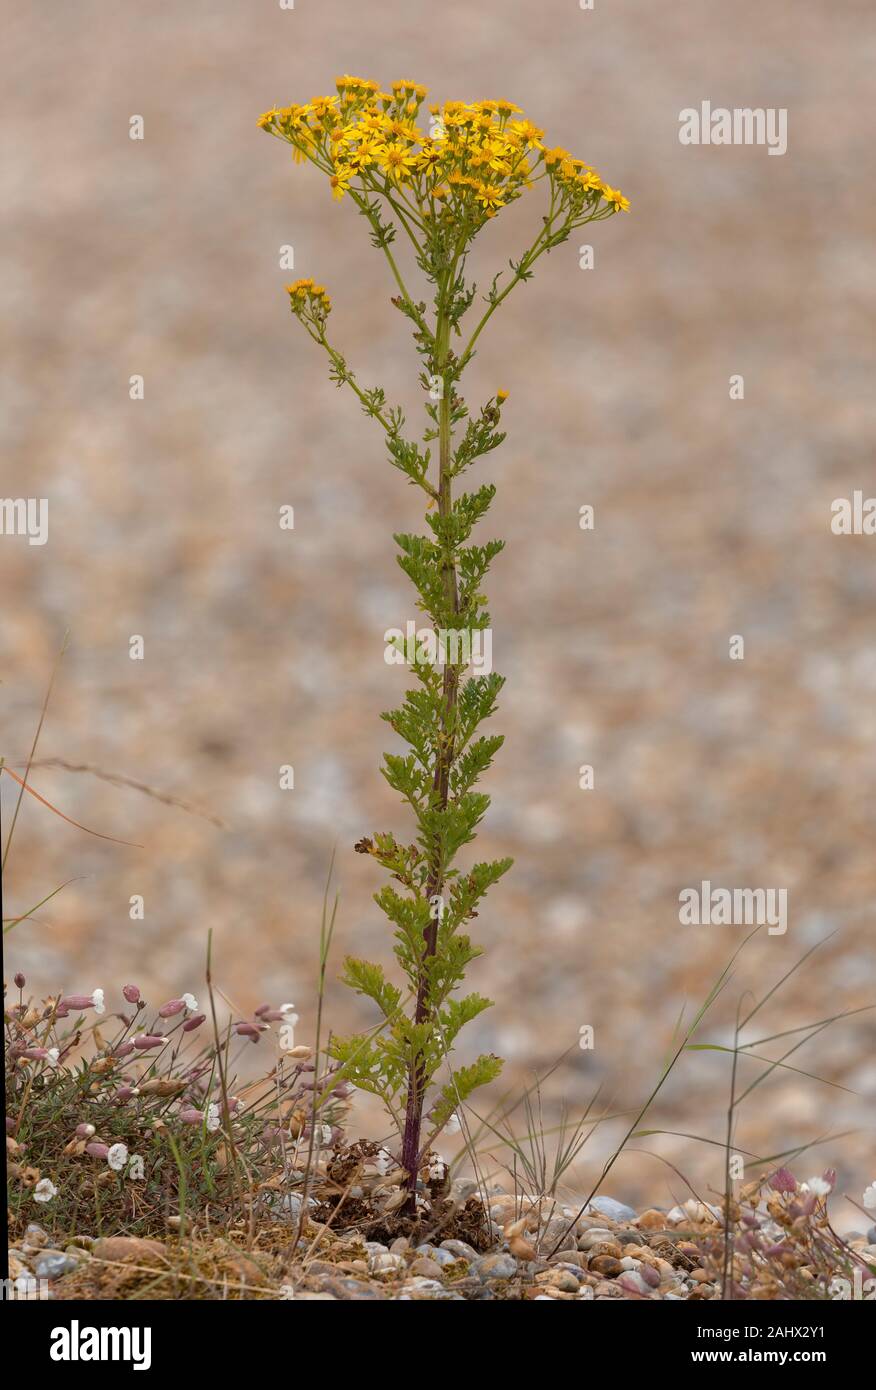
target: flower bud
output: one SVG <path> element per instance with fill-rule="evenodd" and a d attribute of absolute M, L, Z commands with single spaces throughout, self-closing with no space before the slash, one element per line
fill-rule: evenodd
<path fill-rule="evenodd" d="M 90 1156 L 101 1159 L 106 1159 L 109 1152 L 109 1146 L 101 1142 L 92 1142 L 85 1145 L 85 1152 Z"/>
<path fill-rule="evenodd" d="M 185 1008 L 185 1002 L 181 999 L 172 999 L 160 1007 L 158 1011 L 158 1016 L 162 1018 L 170 1018 L 182 1012 Z"/>
<path fill-rule="evenodd" d="M 188 1032 L 193 1031 L 202 1025 L 206 1017 L 204 1014 L 196 1014 L 187 1020 L 182 1026 L 182 1032 Z"/>
<path fill-rule="evenodd" d="M 123 988 L 123 996 L 128 1003 L 135 1004 L 139 1002 L 140 998 L 140 990 L 136 985 L 130 984 L 126 984 Z"/>
<path fill-rule="evenodd" d="M 133 1039 L 133 1047 L 141 1052 L 156 1047 L 161 1046 L 165 1040 L 161 1035 L 141 1034 Z"/>
<path fill-rule="evenodd" d="M 21 972 L 17 972 L 14 977 L 14 983 L 18 989 L 23 989 L 26 983 L 26 977 Z"/>

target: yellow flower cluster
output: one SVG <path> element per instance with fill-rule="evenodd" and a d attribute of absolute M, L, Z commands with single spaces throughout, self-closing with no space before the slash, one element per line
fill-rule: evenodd
<path fill-rule="evenodd" d="M 290 306 L 294 314 L 310 319 L 316 323 L 324 322 L 331 309 L 331 299 L 323 286 L 315 284 L 311 278 L 303 278 L 289 284 L 285 288 L 290 297 Z"/>
<path fill-rule="evenodd" d="M 629 210 L 629 200 L 610 186 L 588 165 L 561 149 L 544 146 L 544 132 L 526 120 L 519 108 L 509 101 L 451 102 L 432 107 L 428 134 L 416 124 L 427 89 L 410 81 L 397 81 L 387 93 L 372 81 L 346 75 L 337 79 L 337 95 L 316 98 L 304 105 L 271 110 L 258 119 L 260 127 L 290 142 L 296 162 L 308 159 L 327 174 L 335 198 L 341 198 L 350 190 L 359 195 L 380 191 L 425 220 L 435 217 L 481 225 L 541 178 L 548 178 L 555 207 L 573 219 L 587 219 L 597 211 Z"/>

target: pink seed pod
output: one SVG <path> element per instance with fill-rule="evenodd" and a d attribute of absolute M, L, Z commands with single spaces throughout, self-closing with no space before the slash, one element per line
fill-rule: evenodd
<path fill-rule="evenodd" d="M 835 1169 L 829 1168 L 822 1173 L 822 1180 L 830 1186 L 831 1190 L 835 1189 L 837 1178 L 837 1173 Z"/>
<path fill-rule="evenodd" d="M 182 1027 L 182 1032 L 192 1032 L 203 1024 L 206 1018 L 205 1014 L 197 1014 L 186 1020 Z"/>
<path fill-rule="evenodd" d="M 355 1089 L 353 1085 L 347 1081 L 343 1081 L 333 1088 L 332 1093 L 333 1096 L 344 1099 L 352 1095 Z"/>
<path fill-rule="evenodd" d="M 185 1002 L 181 999 L 172 999 L 159 1008 L 158 1013 L 159 1017 L 164 1018 L 170 1018 L 182 1012 L 185 1008 Z"/>
<path fill-rule="evenodd" d="M 247 1022 L 239 1022 L 235 1027 L 235 1032 L 241 1036 L 250 1038 L 252 1041 L 257 1042 L 260 1035 L 259 1030 L 253 1025 Z"/>
<path fill-rule="evenodd" d="M 143 1034 L 133 1039 L 133 1047 L 141 1052 L 156 1047 L 161 1046 L 165 1040 L 162 1036 L 147 1034 Z"/>
<path fill-rule="evenodd" d="M 94 1007 L 94 1001 L 92 995 L 73 995 L 62 998 L 59 1007 L 64 1009 L 69 1012 L 71 1010 L 78 1011 Z"/>
<path fill-rule="evenodd" d="M 18 989 L 23 989 L 26 983 L 26 978 L 23 973 L 17 972 L 14 977 L 14 983 Z"/>
<path fill-rule="evenodd" d="M 255 1017 L 263 1017 L 270 1011 L 271 1007 L 267 1002 L 255 1009 Z"/>
<path fill-rule="evenodd" d="M 134 1043 L 130 1041 L 125 1041 L 115 1048 L 113 1055 L 118 1058 L 126 1057 L 135 1051 Z"/>
<path fill-rule="evenodd" d="M 85 1145 L 85 1152 L 90 1156 L 101 1159 L 106 1159 L 109 1152 L 109 1146 L 101 1142 L 92 1142 Z"/>
<path fill-rule="evenodd" d="M 281 1010 L 274 1010 L 267 1008 L 263 1010 L 257 1010 L 256 1013 L 263 1021 L 268 1023 L 273 1022 L 283 1022 L 286 1016 Z"/>
<path fill-rule="evenodd" d="M 797 1183 L 792 1173 L 787 1168 L 779 1168 L 770 1180 L 770 1187 L 779 1194 L 796 1192 L 797 1188 Z"/>
<path fill-rule="evenodd" d="M 95 1133 L 95 1126 L 89 1123 L 80 1123 L 76 1128 L 75 1133 L 78 1138 L 83 1138 L 90 1139 Z"/>
<path fill-rule="evenodd" d="M 124 1085 L 116 1091 L 113 1098 L 118 1102 L 122 1103 L 132 1098 L 134 1094 L 134 1089 L 129 1085 Z"/>
<path fill-rule="evenodd" d="M 49 1055 L 48 1049 L 41 1047 L 30 1047 L 22 1050 L 19 1055 L 29 1060 L 33 1060 L 37 1061 L 46 1059 Z"/>
<path fill-rule="evenodd" d="M 136 985 L 130 984 L 126 984 L 123 988 L 123 995 L 126 1001 L 131 1004 L 135 1004 L 139 1002 L 140 998 L 140 990 Z"/>
<path fill-rule="evenodd" d="M 203 1120 L 203 1113 L 198 1109 L 192 1106 L 186 1106 L 179 1113 L 179 1117 L 182 1123 L 192 1125 L 200 1124 Z"/>

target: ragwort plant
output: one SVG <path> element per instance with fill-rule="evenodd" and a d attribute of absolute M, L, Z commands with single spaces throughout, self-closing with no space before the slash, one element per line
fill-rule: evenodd
<path fill-rule="evenodd" d="M 398 561 L 418 592 L 418 605 L 433 627 L 413 666 L 418 683 L 399 707 L 382 716 L 411 750 L 406 755 L 386 754 L 382 773 L 413 811 L 417 827 L 415 844 L 402 844 L 389 832 L 361 840 L 356 848 L 375 857 L 392 878 L 374 897 L 395 928 L 395 954 L 409 987 L 408 994 L 387 979 L 381 966 L 350 957 L 345 962 L 345 982 L 377 1004 L 385 1025 L 374 1033 L 333 1040 L 330 1050 L 354 1085 L 380 1096 L 398 1126 L 410 1213 L 415 1212 L 417 1173 L 430 1144 L 469 1094 L 498 1075 L 502 1060 L 491 1054 L 454 1070 L 430 1107 L 430 1135 L 422 1140 L 424 1102 L 462 1027 L 491 1004 L 478 993 L 455 997 L 470 962 L 480 953 L 464 930 L 486 892 L 510 868 L 510 859 L 477 863 L 465 872 L 454 865 L 458 851 L 473 840 L 490 798 L 474 788 L 504 740 L 477 732 L 494 710 L 504 680 L 497 674 L 468 675 L 464 645 L 448 652 L 447 637 L 471 636 L 491 624 L 482 583 L 503 541 L 471 542 L 472 531 L 491 506 L 496 487 L 489 482 L 455 494 L 454 483 L 505 439 L 499 424 L 507 393 L 501 390 L 475 413 L 468 410 L 459 385 L 485 327 L 514 288 L 532 277 L 535 263 L 581 227 L 627 209 L 628 201 L 584 162 L 544 143 L 543 133 L 510 101 L 450 102 L 432 108 L 428 134 L 417 124 L 427 91 L 414 82 L 398 81 L 385 93 L 372 81 L 346 76 L 337 80 L 337 94 L 264 113 L 258 125 L 291 145 L 296 164 L 308 160 L 327 177 L 335 199 L 350 202 L 368 223 L 372 245 L 385 256 L 398 293 L 391 302 L 411 322 L 428 420 L 420 442 L 407 436 L 402 409 L 388 405 L 382 387 L 363 387 L 327 333 L 331 299 L 322 286 L 304 278 L 287 287 L 292 312 L 329 358 L 331 379 L 352 391 L 385 434 L 390 461 L 426 497 L 426 534 L 397 534 Z M 502 210 L 541 184 L 546 203 L 533 240 L 520 257 L 494 276 L 476 311 L 477 286 L 466 277 L 466 263 L 475 239 Z M 424 298 L 408 289 L 393 248 L 398 238 L 410 243 L 417 268 L 430 288 Z"/>

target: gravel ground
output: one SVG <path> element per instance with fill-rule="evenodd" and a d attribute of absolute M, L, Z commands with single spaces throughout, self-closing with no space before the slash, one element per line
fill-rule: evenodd
<path fill-rule="evenodd" d="M 12 17 L 5 37 L 19 82 L 6 91 L 8 253 L 1 280 L 5 315 L 19 336 L 5 388 L 4 493 L 50 498 L 49 544 L 1 538 L 4 756 L 25 759 L 62 632 L 72 633 L 38 751 L 148 783 L 219 815 L 227 829 L 84 774 L 41 768 L 33 784 L 79 822 L 142 845 L 135 851 L 82 835 L 30 801 L 23 811 L 6 881 L 7 916 L 76 879 L 15 933 L 8 957 L 37 993 L 139 983 L 154 996 L 200 987 L 209 928 L 219 977 L 241 1013 L 267 997 L 292 999 L 311 1028 L 319 907 L 333 845 L 341 897 L 337 946 L 386 958 L 389 935 L 369 897 L 380 881 L 352 841 L 404 821 L 376 770 L 386 731 L 378 718 L 401 688 L 382 658 L 382 631 L 411 617 L 410 595 L 393 559 L 390 532 L 416 525 L 413 503 L 354 404 L 337 393 L 284 305 L 279 247 L 294 244 L 296 270 L 330 285 L 337 338 L 362 377 L 417 408 L 409 344 L 358 221 L 254 126 L 265 107 L 330 90 L 336 71 L 423 80 L 438 98 L 507 95 L 632 197 L 633 215 L 595 229 L 596 270 L 580 271 L 576 246 L 560 249 L 510 304 L 472 369 L 471 400 L 507 387 L 509 440 L 482 472 L 500 485 L 492 526 L 509 541 L 491 584 L 495 665 L 509 678 L 498 721 L 508 740 L 488 783 L 495 800 L 477 850 L 518 862 L 477 923 L 487 952 L 472 981 L 498 1002 L 470 1031 L 469 1044 L 504 1054 L 513 1086 L 572 1049 L 545 1089 L 546 1114 L 583 1107 L 598 1084 L 617 1110 L 647 1091 L 684 1001 L 694 1009 L 740 939 L 739 927 L 678 925 L 678 890 L 691 884 L 788 887 L 788 932 L 752 943 L 717 1014 L 713 1039 L 728 1041 L 738 994 L 763 993 L 813 944 L 830 939 L 759 1019 L 761 1036 L 871 1004 L 874 997 L 876 746 L 876 538 L 831 535 L 831 500 L 874 488 L 873 198 L 860 185 L 871 154 L 872 13 L 866 1 L 679 6 L 486 3 L 361 5 L 358 0 L 300 0 L 294 12 L 228 0 L 114 6 L 85 1 Z M 854 1199 L 873 1178 L 876 1023 L 865 1013 L 822 1034 L 788 1060 L 851 1091 L 777 1073 L 745 1104 L 737 1146 L 763 1155 L 852 1129 L 812 1155 L 813 1173 L 831 1161 Z M 789 152 L 678 145 L 678 110 L 703 101 L 789 108 Z M 716 1053 L 687 1057 L 655 1123 L 683 1135 L 722 1136 L 728 1070 Z M 615 1169 L 615 1191 L 636 1205 L 669 1205 L 688 1194 L 670 1167 L 634 1152 Z M 720 1151 L 682 1137 L 643 1140 L 707 1191 L 720 1183 Z M 490 229 L 483 270 L 520 251 L 527 212 L 519 206 Z M 332 982 L 328 1013 L 336 1029 L 370 1022 L 370 1015 Z M 584 1184 L 620 1131 L 612 1125 L 596 1133 L 569 1182 Z M 596 531 L 578 530 L 581 504 L 596 506 Z M 295 532 L 277 528 L 280 505 L 295 505 Z M 295 792 L 279 791 L 277 769 L 294 764 Z M 730 374 L 745 375 L 745 401 L 728 399 Z M 578 790 L 581 764 L 595 766 L 596 791 Z M 128 400 L 130 374 L 145 375 L 145 400 Z M 745 661 L 728 660 L 728 639 L 745 636 Z M 145 141 L 127 139 L 133 113 L 145 116 Z M 595 1027 L 595 1050 L 576 1048 L 581 1025 Z M 129 660 L 131 634 L 144 636 L 145 660 Z M 145 920 L 129 919 L 132 894 L 145 897 Z M 6 825 L 14 790 L 3 777 Z"/>

